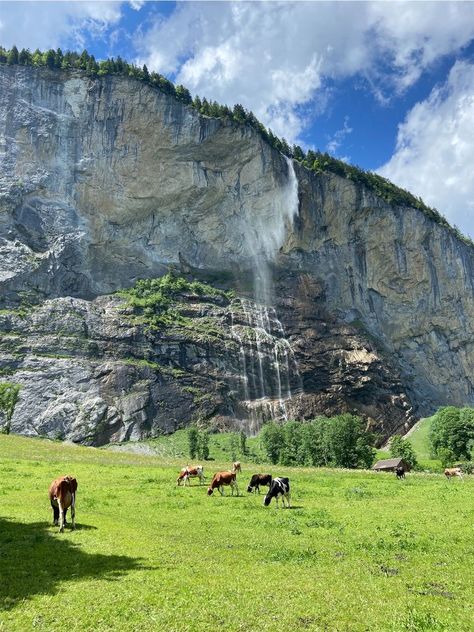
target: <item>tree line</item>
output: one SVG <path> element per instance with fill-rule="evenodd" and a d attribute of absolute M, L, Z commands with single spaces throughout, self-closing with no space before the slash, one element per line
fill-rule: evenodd
<path fill-rule="evenodd" d="M 283 424 L 272 422 L 265 424 L 261 432 L 261 442 L 267 457 L 271 463 L 287 466 L 322 466 L 352 468 L 370 468 L 375 458 L 375 450 L 372 446 L 374 439 L 373 435 L 365 431 L 365 424 L 360 417 L 349 414 L 342 414 L 330 418 L 320 417 L 308 422 L 289 421 Z"/>
<path fill-rule="evenodd" d="M 433 418 L 430 430 L 430 439 L 432 452 L 432 456 L 439 459 L 444 466 L 455 464 L 456 461 L 464 461 L 471 462 L 474 448 L 474 408 L 470 407 L 459 408 L 452 406 L 447 406 L 439 409 Z"/>
<path fill-rule="evenodd" d="M 237 103 L 232 108 L 198 96 L 192 97 L 188 89 L 181 85 L 176 85 L 159 73 L 149 71 L 145 64 L 141 67 L 128 63 L 119 56 L 98 61 L 85 50 L 81 53 L 51 49 L 44 52 L 37 49 L 32 53 L 26 48 L 19 50 L 14 46 L 8 50 L 0 46 L 0 64 L 41 66 L 63 70 L 75 69 L 80 70 L 90 77 L 102 77 L 112 75 L 127 76 L 146 83 L 183 103 L 196 109 L 201 115 L 228 120 L 252 127 L 267 143 L 288 157 L 297 161 L 305 167 L 317 173 L 333 173 L 364 186 L 389 203 L 395 205 L 404 205 L 418 209 L 437 223 L 445 227 L 463 242 L 474 245 L 470 239 L 461 233 L 456 226 L 452 226 L 437 210 L 426 205 L 421 198 L 395 185 L 378 174 L 344 162 L 324 152 L 309 150 L 305 152 L 297 143 L 291 146 L 284 138 L 280 138 L 262 124 L 253 113 Z"/>

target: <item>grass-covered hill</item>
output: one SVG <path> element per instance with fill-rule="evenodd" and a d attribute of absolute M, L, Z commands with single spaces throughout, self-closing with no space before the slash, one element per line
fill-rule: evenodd
<path fill-rule="evenodd" d="M 182 459 L 169 454 L 160 458 L 112 452 L 14 436 L 0 436 L 0 630 L 50 630 L 66 626 L 71 630 L 146 630 L 174 632 L 317 630 L 338 631 L 472 631 L 474 587 L 470 581 L 468 561 L 472 555 L 473 479 L 447 482 L 441 475 L 410 474 L 405 481 L 397 481 L 394 476 L 369 472 L 260 466 L 245 463 L 239 479 L 241 497 L 207 497 L 203 487 L 177 488 L 174 482 Z M 47 489 L 53 477 L 67 472 L 78 477 L 77 531 L 60 534 L 50 523 Z M 261 498 L 246 493 L 245 486 L 252 473 L 263 469 L 291 477 L 293 509 L 263 508 Z M 207 475 L 230 464 L 224 451 L 221 460 L 205 464 Z"/>

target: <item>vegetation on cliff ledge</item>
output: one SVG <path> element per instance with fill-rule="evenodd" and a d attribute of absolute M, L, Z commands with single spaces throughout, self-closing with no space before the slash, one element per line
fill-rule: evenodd
<path fill-rule="evenodd" d="M 178 298 L 188 295 L 200 297 L 219 298 L 226 301 L 233 298 L 233 292 L 220 290 L 208 284 L 196 280 L 190 281 L 169 271 L 164 277 L 139 280 L 132 288 L 119 290 L 116 294 L 127 300 L 127 306 L 133 308 L 134 314 L 144 323 L 153 328 L 160 328 L 168 326 L 186 324 L 185 319 L 177 308 Z"/>
<path fill-rule="evenodd" d="M 61 49 L 42 52 L 37 49 L 32 53 L 27 49 L 18 50 L 15 45 L 9 50 L 0 46 L 0 64 L 44 67 L 62 70 L 77 69 L 92 77 L 101 77 L 115 75 L 130 77 L 148 84 L 173 97 L 184 104 L 193 107 L 202 115 L 232 121 L 252 127 L 270 145 L 285 155 L 297 161 L 309 170 L 318 173 L 332 173 L 361 185 L 370 190 L 390 204 L 406 206 L 418 209 L 435 222 L 445 228 L 466 244 L 474 245 L 474 242 L 460 232 L 456 226 L 451 226 L 445 217 L 436 210 L 425 204 L 421 198 L 395 185 L 387 179 L 375 173 L 341 161 L 326 153 L 310 150 L 306 152 L 298 145 L 290 146 L 284 138 L 280 139 L 262 124 L 251 111 L 245 109 L 241 104 L 237 104 L 232 108 L 196 95 L 193 99 L 188 89 L 181 85 L 176 86 L 164 76 L 158 73 L 149 71 L 146 65 L 139 67 L 125 61 L 120 57 L 98 61 L 85 50 L 80 54 L 70 51 L 63 53 Z"/>

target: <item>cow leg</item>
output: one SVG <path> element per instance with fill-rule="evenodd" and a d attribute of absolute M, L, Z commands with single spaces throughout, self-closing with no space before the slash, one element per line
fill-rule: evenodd
<path fill-rule="evenodd" d="M 75 528 L 75 493 L 72 494 L 71 514 L 72 529 L 74 530 Z"/>
<path fill-rule="evenodd" d="M 51 506 L 53 510 L 53 524 L 54 526 L 58 526 L 59 516 L 59 509 L 57 505 L 53 504 L 53 501 L 51 501 Z"/>
<path fill-rule="evenodd" d="M 58 497 L 59 516 L 59 520 L 60 532 L 63 532 L 64 530 L 64 514 L 62 504 L 60 499 Z"/>
<path fill-rule="evenodd" d="M 290 498 L 291 500 L 290 493 L 289 493 L 285 495 L 287 503 L 288 508 L 291 508 L 291 505 Z"/>
<path fill-rule="evenodd" d="M 67 512 L 68 508 L 65 508 L 64 511 L 64 524 L 66 527 L 67 523 Z"/>
<path fill-rule="evenodd" d="M 221 495 L 222 496 L 226 495 L 225 494 L 224 491 L 223 486 L 222 486 L 218 487 L 218 488 Z"/>

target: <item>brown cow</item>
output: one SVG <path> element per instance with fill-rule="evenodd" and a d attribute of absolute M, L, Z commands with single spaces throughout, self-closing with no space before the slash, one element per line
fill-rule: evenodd
<path fill-rule="evenodd" d="M 182 481 L 185 486 L 190 483 L 188 479 L 198 477 L 200 481 L 200 485 L 203 485 L 204 479 L 203 466 L 199 465 L 194 466 L 187 466 L 184 468 L 182 468 L 177 479 L 177 484 L 179 487 Z"/>
<path fill-rule="evenodd" d="M 78 485 L 76 479 L 70 476 L 63 476 L 53 481 L 49 488 L 49 497 L 53 513 L 53 524 L 60 527 L 60 532 L 64 532 L 64 526 L 66 523 L 66 517 L 67 509 L 71 506 L 71 511 L 72 529 L 75 529 L 75 508 L 76 494 Z"/>
<path fill-rule="evenodd" d="M 247 490 L 250 493 L 256 490 L 260 495 L 260 486 L 267 486 L 270 488 L 272 481 L 272 474 L 254 474 L 251 478 Z"/>
<path fill-rule="evenodd" d="M 217 488 L 222 496 L 224 495 L 223 486 L 230 485 L 232 490 L 232 496 L 235 488 L 237 495 L 239 495 L 239 492 L 236 479 L 236 472 L 224 471 L 215 473 L 207 492 L 209 496 L 213 494 L 213 490 Z"/>
<path fill-rule="evenodd" d="M 237 473 L 237 472 L 242 473 L 241 464 L 239 461 L 237 461 L 232 464 L 232 472 Z"/>
<path fill-rule="evenodd" d="M 461 468 L 457 467 L 453 468 L 446 468 L 444 471 L 445 477 L 449 480 L 454 477 L 457 476 L 463 480 L 463 476 Z"/>

